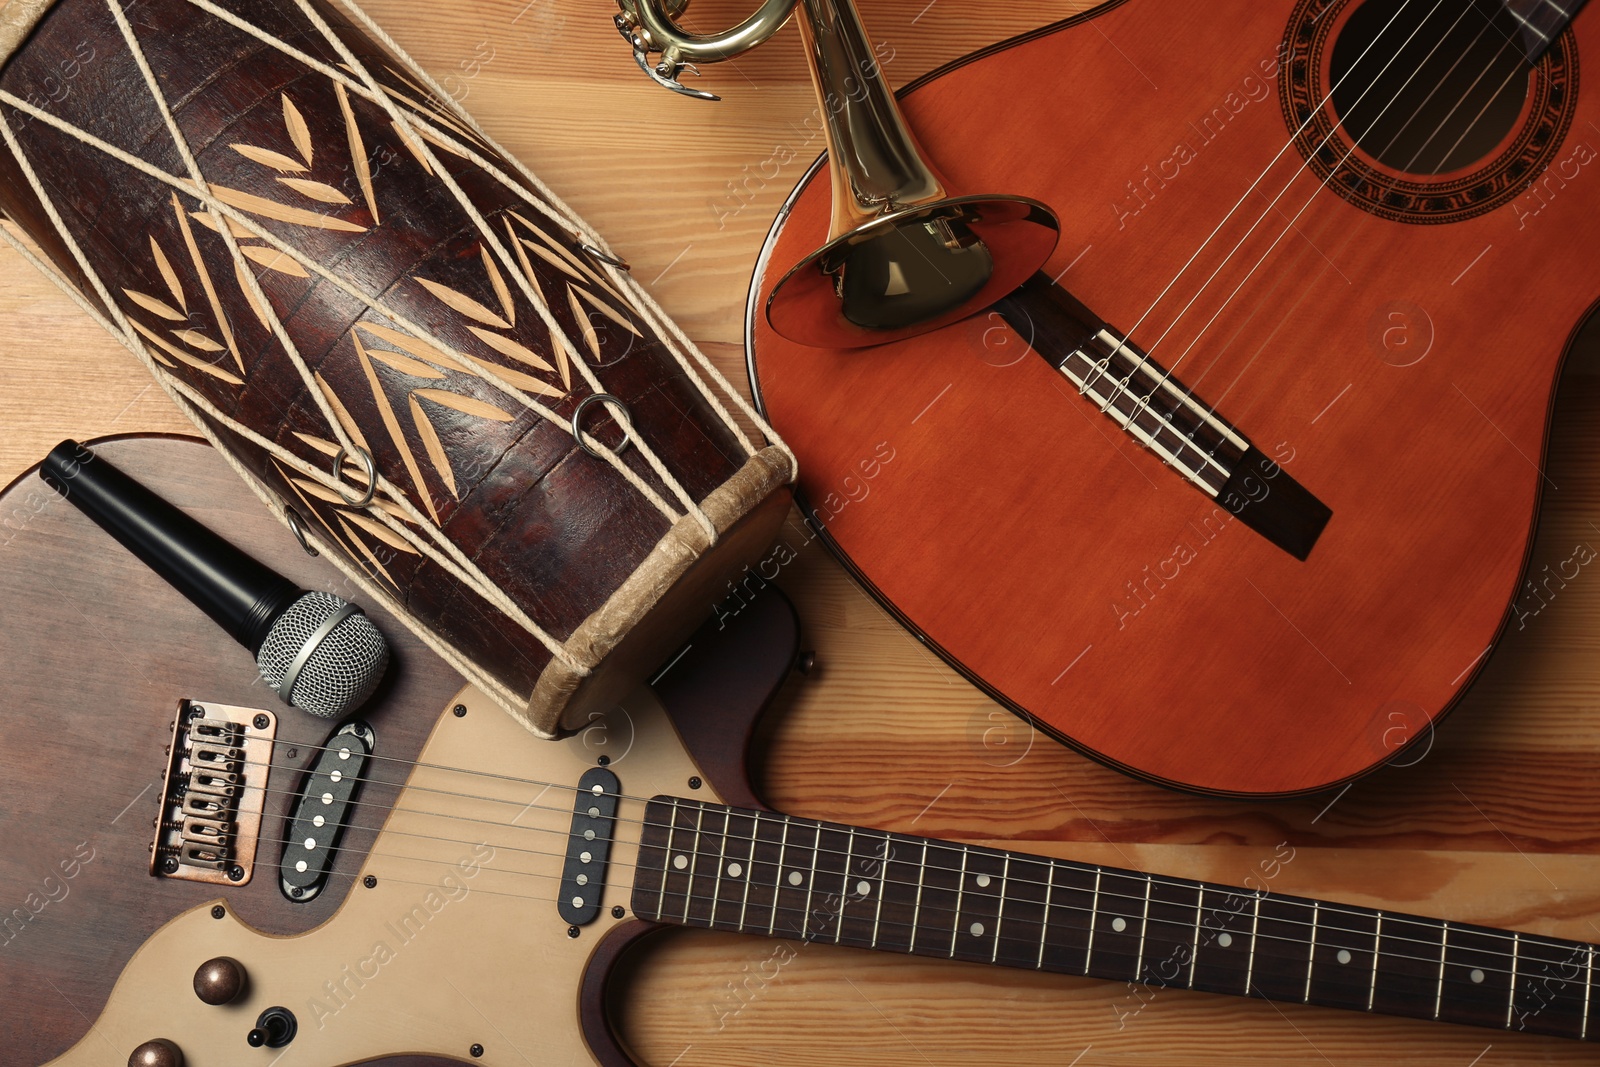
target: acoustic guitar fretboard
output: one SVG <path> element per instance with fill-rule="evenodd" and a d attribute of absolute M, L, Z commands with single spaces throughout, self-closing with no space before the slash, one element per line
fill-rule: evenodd
<path fill-rule="evenodd" d="M 652 921 L 807 940 L 1139 983 L 1322 1005 L 1587 1040 L 1600 1004 L 1593 995 L 1595 945 L 1065 861 L 659 796 L 647 808 L 632 902 L 637 916 Z"/>

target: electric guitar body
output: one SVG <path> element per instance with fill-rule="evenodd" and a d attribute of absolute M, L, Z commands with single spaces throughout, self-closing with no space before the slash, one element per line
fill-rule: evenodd
<path fill-rule="evenodd" d="M 380 615 L 396 646 L 395 683 L 365 715 L 373 748 L 364 765 L 348 734 L 250 693 L 251 664 L 64 501 L 34 493 L 31 473 L 0 497 L 11 537 L 0 563 L 11 612 L 0 676 L 17 712 L 3 719 L 8 774 L 0 781 L 0 883 L 16 907 L 0 917 L 5 1063 L 95 1067 L 235 1067 L 241 1065 L 439 1067 L 452 1063 L 634 1066 L 613 984 L 626 950 L 654 931 L 683 926 L 779 938 L 785 961 L 813 942 L 938 960 L 926 981 L 966 982 L 975 1009 L 1014 992 L 992 972 L 944 967 L 948 961 L 1111 980 L 1068 992 L 1126 1020 L 1163 987 L 1230 994 L 1348 1009 L 1487 1027 L 1496 1046 L 1565 1063 L 1600 1033 L 1594 944 L 1340 904 L 1210 883 L 788 816 L 760 805 L 744 770 L 753 727 L 796 661 L 799 628 L 792 606 L 773 590 L 753 599 L 728 626 L 711 619 L 645 690 L 561 742 L 536 739 L 474 689 L 443 695 L 449 671 Z M 98 442 L 96 451 L 310 586 L 318 573 L 209 448 L 194 441 Z M 258 825 L 236 815 L 228 861 L 248 871 L 240 879 L 168 849 L 167 805 L 210 773 L 240 773 L 266 808 Z M 202 757 L 233 707 L 244 707 L 230 770 Z M 310 901 L 294 894 L 300 862 L 333 850 L 328 876 Z M 120 687 L 111 670 L 72 673 L 84 661 L 128 668 Z M 1287 842 L 1274 851 L 1271 871 L 1295 859 Z M 804 1034 L 784 1055 L 805 1058 Z"/>
<path fill-rule="evenodd" d="M 919 81 L 902 96 L 908 123 L 956 193 L 1021 193 L 1049 204 L 1061 218 L 1061 242 L 1039 277 L 988 314 L 913 340 L 845 352 L 801 347 L 774 334 L 762 310 L 782 273 L 823 241 L 830 213 L 826 171 L 811 173 L 775 224 L 753 281 L 749 320 L 752 383 L 764 410 L 797 451 L 811 517 L 859 578 L 908 626 L 991 695 L 1094 758 L 1166 785 L 1225 795 L 1297 794 L 1331 787 L 1372 769 L 1427 733 L 1475 677 L 1522 592 L 1561 577 L 1524 573 L 1540 499 L 1551 394 L 1571 339 L 1600 294 L 1600 102 L 1580 87 L 1580 56 L 1600 54 L 1600 15 L 1582 11 L 1530 65 L 1512 5 L 1350 0 L 1195 5 L 1176 0 L 1129 0 L 989 49 Z"/>

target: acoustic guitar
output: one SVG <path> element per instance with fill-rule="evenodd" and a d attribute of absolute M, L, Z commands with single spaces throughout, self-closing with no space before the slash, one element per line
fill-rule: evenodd
<path fill-rule="evenodd" d="M 777 218 L 755 273 L 747 315 L 751 381 L 764 410 L 797 451 L 811 524 L 900 621 L 993 697 L 1093 758 L 1171 787 L 1225 795 L 1289 795 L 1327 789 L 1364 774 L 1428 735 L 1476 676 L 1508 621 L 1542 603 L 1593 557 L 1584 548 L 1531 571 L 1527 560 L 1541 494 L 1554 488 L 1542 468 L 1552 390 L 1572 338 L 1600 295 L 1600 103 L 1579 89 L 1579 53 L 1600 49 L 1600 17 L 1571 5 L 1413 0 L 1304 0 L 1288 3 L 1129 0 L 986 49 L 916 82 L 902 97 L 907 118 L 954 191 L 1027 195 L 1051 205 L 1062 220 L 1061 243 L 1045 270 L 987 314 L 912 340 L 849 352 L 807 348 L 778 337 L 764 317 L 771 288 L 828 230 L 826 172 L 813 171 Z"/>
<path fill-rule="evenodd" d="M 17 899 L 1 920 L 6 1062 L 114 1065 L 312 1064 L 632 1063 L 608 987 L 628 947 L 670 925 L 780 937 L 779 947 L 834 944 L 935 959 L 1116 980 L 1107 990 L 1191 989 L 1487 1026 L 1510 1048 L 1540 1049 L 1520 1032 L 1585 1040 L 1600 1031 L 1591 944 L 1241 888 L 787 816 L 764 807 L 749 787 L 744 758 L 755 721 L 796 661 L 797 620 L 780 596 L 759 596 L 727 627 L 712 620 L 654 680 L 655 699 L 637 697 L 563 742 L 538 741 L 473 689 L 451 695 L 451 671 L 379 612 L 396 645 L 396 674 L 362 723 L 331 727 L 262 699 L 245 654 L 207 630 L 212 624 L 28 475 L 0 498 L 10 522 L 0 578 L 14 611 L 3 678 L 16 713 L 0 719 L 0 740 L 13 756 L 0 789 L 0 881 Z M 100 454 L 235 536 L 271 526 L 217 456 L 199 443 L 129 439 L 95 446 Z M 174 826 L 194 796 L 225 796 L 237 833 L 208 858 L 174 850 Z M 267 562 L 307 582 L 316 567 L 281 536 L 261 539 Z M 214 788 L 228 774 L 243 780 L 231 795 Z"/>

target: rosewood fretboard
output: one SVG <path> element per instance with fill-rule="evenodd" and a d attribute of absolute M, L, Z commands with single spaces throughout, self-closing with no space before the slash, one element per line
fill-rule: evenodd
<path fill-rule="evenodd" d="M 632 900 L 636 915 L 652 921 L 778 936 L 1116 980 L 1431 1019 L 1587 1040 L 1593 1013 L 1593 945 L 1402 914 L 1026 855 L 660 796 L 648 805 Z"/>

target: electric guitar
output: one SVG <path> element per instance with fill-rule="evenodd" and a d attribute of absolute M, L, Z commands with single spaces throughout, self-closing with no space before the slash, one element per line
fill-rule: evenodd
<path fill-rule="evenodd" d="M 563 742 L 538 741 L 472 689 L 448 697 L 451 673 L 390 621 L 398 672 L 363 724 L 338 727 L 251 698 L 249 655 L 207 634 L 208 622 L 62 502 L 35 491 L 29 474 L 0 499 L 15 522 L 0 569 L 9 603 L 30 625 L 8 625 L 5 687 L 15 712 L 0 720 L 9 773 L 0 782 L 0 884 L 20 902 L 5 918 L 0 981 L 6 1004 L 6 1063 L 355 1065 L 440 1067 L 447 1062 L 632 1064 L 607 987 L 626 948 L 665 926 L 686 926 L 1132 983 L 1150 991 L 1194 989 L 1584 1039 L 1600 1033 L 1590 944 L 786 816 L 762 807 L 745 777 L 744 756 L 755 721 L 795 662 L 798 624 L 784 599 L 763 594 L 726 627 L 712 619 L 654 681 L 655 699 L 637 698 Z M 109 460 L 223 528 L 249 513 L 242 486 L 202 444 L 135 440 L 95 445 Z M 124 650 L 133 680 L 98 667 L 67 679 L 88 604 L 101 608 L 80 647 Z M 310 566 L 283 536 L 264 542 L 263 561 L 292 576 Z M 212 690 L 175 706 L 144 701 L 186 677 Z M 183 810 L 210 798 L 230 808 L 225 819 Z"/>
<path fill-rule="evenodd" d="M 822 241 L 830 220 L 826 170 L 808 174 L 775 223 L 752 281 L 748 317 L 751 382 L 765 413 L 796 450 L 812 526 L 895 616 L 987 693 L 1099 761 L 1173 787 L 1226 795 L 1290 795 L 1335 787 L 1391 759 L 1455 705 L 1509 621 L 1537 607 L 1560 580 L 1527 563 L 1541 493 L 1556 491 L 1542 468 L 1552 390 L 1572 338 L 1600 295 L 1600 103 L 1578 85 L 1579 56 L 1600 51 L 1600 15 L 1574 4 L 1351 0 L 1191 2 L 1127 0 L 985 49 L 915 82 L 902 96 L 907 119 L 953 193 L 1018 193 L 1051 205 L 1063 224 L 1059 248 L 1041 273 L 987 314 L 924 336 L 864 350 L 830 351 L 788 343 L 766 324 L 765 301 L 786 270 Z"/>

